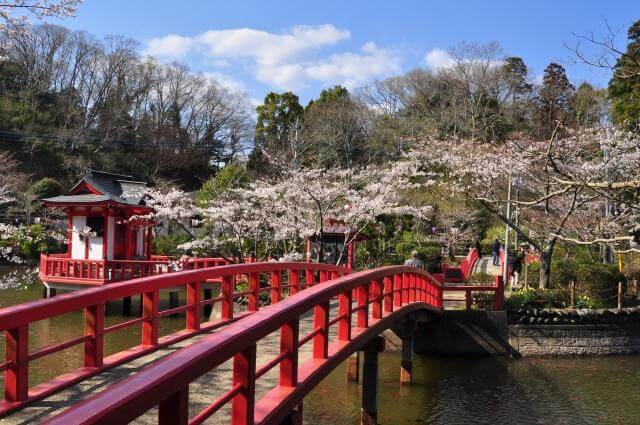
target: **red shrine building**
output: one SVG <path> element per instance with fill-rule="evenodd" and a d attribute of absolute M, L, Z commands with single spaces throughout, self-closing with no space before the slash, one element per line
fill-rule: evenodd
<path fill-rule="evenodd" d="M 354 269 L 356 244 L 365 240 L 361 234 L 357 234 L 341 220 L 327 219 L 324 224 L 323 228 L 322 237 L 318 233 L 307 238 L 306 257 L 306 262 L 315 261 L 322 263 L 335 264 L 344 266 L 350 269 Z M 319 258 L 320 247 L 321 243 L 323 250 L 323 258 Z"/>
<path fill-rule="evenodd" d="M 67 252 L 63 254 L 42 255 L 40 265 L 40 277 L 47 287 L 62 287 L 62 289 L 73 289 L 78 286 L 98 285 L 148 274 L 154 274 L 159 258 L 152 258 L 151 250 L 153 234 L 153 222 L 148 216 L 153 209 L 145 205 L 144 189 L 147 183 L 136 181 L 133 177 L 91 170 L 66 194 L 43 200 L 44 206 L 65 211 L 67 218 Z"/>

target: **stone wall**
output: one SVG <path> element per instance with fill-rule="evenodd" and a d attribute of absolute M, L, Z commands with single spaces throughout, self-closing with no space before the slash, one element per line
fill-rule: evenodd
<path fill-rule="evenodd" d="M 582 325 L 509 325 L 509 344 L 514 355 L 527 356 L 553 356 L 576 355 L 604 355 L 640 353 L 640 324 L 634 323 L 618 323 L 614 324 Z"/>

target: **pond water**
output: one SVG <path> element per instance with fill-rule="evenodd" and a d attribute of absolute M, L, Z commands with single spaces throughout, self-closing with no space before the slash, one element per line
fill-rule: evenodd
<path fill-rule="evenodd" d="M 386 352 L 380 355 L 379 420 L 380 424 L 408 424 L 412 423 L 447 424 L 471 423 L 484 424 L 516 423 L 521 424 L 613 424 L 640 423 L 640 356 L 517 359 L 415 356 L 414 365 L 414 384 L 402 387 L 399 383 L 400 353 Z M 306 424 L 360 424 L 360 385 L 346 381 L 346 369 L 343 365 L 332 373 L 304 400 L 304 415 Z M 83 330 L 82 312 L 76 312 L 30 325 L 30 352 L 55 343 L 80 336 Z M 30 386 L 81 366 L 82 345 L 34 361 L 30 369 Z M 138 344 L 140 340 L 139 326 L 106 336 L 106 355 Z M 37 284 L 25 288 L 0 291 L 0 308 L 42 297 L 42 287 Z M 165 317 L 160 320 L 162 335 L 181 329 L 185 319 Z M 106 321 L 110 325 L 130 319 L 121 315 L 121 303 L 112 303 Z M 4 362 L 4 339 L 0 339 L 0 356 Z M 167 294 L 162 297 L 163 309 L 169 308 Z M 132 303 L 134 315 L 138 308 L 138 300 L 134 298 Z M 179 297 L 184 303 L 184 294 Z M 3 379 L 0 373 L 0 386 Z"/>

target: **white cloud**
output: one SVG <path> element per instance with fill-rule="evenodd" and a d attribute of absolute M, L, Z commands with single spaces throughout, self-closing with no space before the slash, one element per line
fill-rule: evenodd
<path fill-rule="evenodd" d="M 188 37 L 171 34 L 160 38 L 156 38 L 149 41 L 146 48 L 143 52 L 144 54 L 154 56 L 163 59 L 182 59 L 195 45 L 194 40 Z"/>
<path fill-rule="evenodd" d="M 324 84 L 343 84 L 349 86 L 363 84 L 375 78 L 381 78 L 401 70 L 401 61 L 398 55 L 387 49 L 380 48 L 373 43 L 367 43 L 357 52 L 336 53 L 326 57 L 321 56 L 322 50 L 349 39 L 351 35 L 349 31 L 327 24 L 314 26 L 296 26 L 280 34 L 249 28 L 221 30 L 213 30 L 191 37 L 171 35 L 149 41 L 146 52 L 167 59 L 180 59 L 189 54 L 203 54 L 207 63 L 214 65 L 218 63 L 227 65 L 231 62 L 239 64 L 261 82 L 275 86 L 280 89 L 295 90 L 302 89 L 314 81 Z"/>
<path fill-rule="evenodd" d="M 438 48 L 434 48 L 425 55 L 424 60 L 427 67 L 435 70 L 444 68 L 448 68 L 454 65 L 454 61 L 450 54 L 446 51 L 442 49 Z"/>

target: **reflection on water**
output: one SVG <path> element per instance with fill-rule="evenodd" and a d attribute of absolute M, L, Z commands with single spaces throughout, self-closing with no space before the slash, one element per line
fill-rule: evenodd
<path fill-rule="evenodd" d="M 511 360 L 460 357 L 454 358 L 416 356 L 414 364 L 414 384 L 409 387 L 399 386 L 399 353 L 387 352 L 380 355 L 379 420 L 380 424 L 408 424 L 412 423 L 453 424 L 473 423 L 480 424 L 625 424 L 640 423 L 640 356 L 593 357 L 587 358 L 546 358 Z M 304 413 L 307 424 L 359 424 L 360 390 L 359 385 L 346 382 L 346 372 L 343 366 L 328 377 L 304 401 Z"/>
<path fill-rule="evenodd" d="M 525 359 L 508 361 L 490 358 L 445 358 L 416 356 L 414 364 L 414 384 L 409 387 L 399 385 L 399 353 L 388 352 L 380 354 L 379 423 L 384 424 L 403 424 L 418 423 L 451 424 L 473 423 L 484 424 L 601 424 L 640 423 L 640 356 L 548 359 Z M 360 386 L 347 381 L 343 364 L 327 378 L 304 400 L 304 415 L 306 424 L 359 424 Z M 30 325 L 30 353 L 46 346 L 80 336 L 83 329 L 82 311 L 53 318 Z M 34 361 L 30 368 L 30 386 L 81 366 L 82 345 Z M 138 344 L 140 340 L 140 329 L 138 325 L 107 336 L 105 350 L 107 355 Z M 0 307 L 41 298 L 42 286 L 36 285 L 23 289 L 11 289 L 0 292 Z M 183 327 L 185 319 L 164 317 L 160 320 L 162 336 Z M 107 326 L 129 319 L 121 316 L 121 303 L 112 303 L 109 307 L 111 314 L 106 317 Z M 133 315 L 137 313 L 139 300 L 132 299 Z M 168 297 L 164 293 L 162 309 L 168 308 Z M 4 362 L 4 338 L 0 342 L 0 352 Z M 181 305 L 185 297 L 181 294 Z"/>

